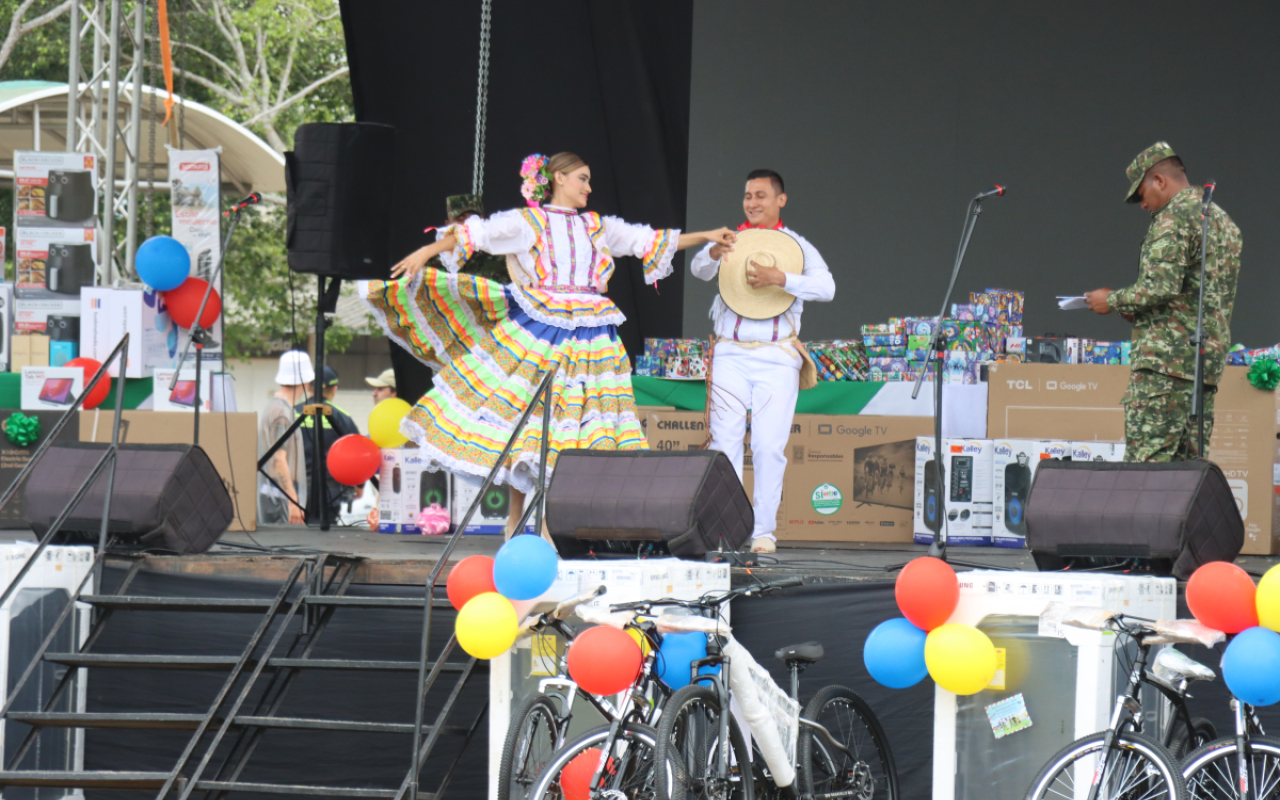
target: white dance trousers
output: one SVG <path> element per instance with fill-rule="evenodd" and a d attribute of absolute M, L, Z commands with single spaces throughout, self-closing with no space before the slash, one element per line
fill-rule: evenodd
<path fill-rule="evenodd" d="M 754 476 L 753 499 L 755 523 L 753 538 L 775 538 L 777 512 L 781 500 L 786 462 L 786 448 L 793 420 L 799 389 L 800 356 L 788 345 L 771 345 L 753 348 L 742 347 L 722 340 L 715 347 L 712 368 L 712 383 L 709 387 L 711 449 L 720 450 L 728 456 L 738 475 L 742 479 L 747 410 L 751 410 L 751 445 Z"/>

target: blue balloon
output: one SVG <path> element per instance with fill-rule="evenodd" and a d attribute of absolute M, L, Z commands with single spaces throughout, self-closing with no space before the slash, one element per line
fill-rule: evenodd
<path fill-rule="evenodd" d="M 924 655 L 927 633 L 904 618 L 895 618 L 882 623 L 875 628 L 868 637 L 864 646 L 864 662 L 868 671 L 877 682 L 891 689 L 904 689 L 919 683 L 928 673 Z"/>
<path fill-rule="evenodd" d="M 521 534 L 514 536 L 502 546 L 495 557 L 493 576 L 495 587 L 500 594 L 511 600 L 529 600 L 539 597 L 551 587 L 556 578 L 559 560 L 555 549 L 538 535 L 530 534 Z"/>
<path fill-rule="evenodd" d="M 138 249 L 135 256 L 135 263 L 138 276 L 144 283 L 158 291 L 168 291 L 178 288 L 189 276 L 191 268 L 191 260 L 188 251 L 182 244 L 172 237 L 159 235 L 146 240 Z"/>
<path fill-rule="evenodd" d="M 1241 701 L 1256 706 L 1268 706 L 1280 702 L 1280 634 L 1263 627 L 1255 627 L 1244 630 L 1233 638 L 1227 647 L 1221 661 L 1223 677 L 1232 694 Z"/>
<path fill-rule="evenodd" d="M 672 633 L 664 634 L 654 666 L 655 675 L 674 690 L 684 687 L 690 683 L 692 662 L 707 657 L 707 634 L 695 631 L 694 632 Z M 704 666 L 699 669 L 699 674 L 719 674 L 719 666 Z"/>

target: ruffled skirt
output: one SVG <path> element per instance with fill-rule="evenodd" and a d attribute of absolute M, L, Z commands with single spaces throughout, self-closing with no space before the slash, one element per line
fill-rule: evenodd
<path fill-rule="evenodd" d="M 492 469 L 547 370 L 558 366 L 552 389 L 550 468 L 564 449 L 647 450 L 646 439 L 636 415 L 629 360 L 613 324 L 570 329 L 535 320 L 520 306 L 509 288 L 477 276 L 427 269 L 414 282 L 363 281 L 359 290 L 388 336 L 436 371 L 433 390 L 420 399 L 401 425 L 402 433 L 418 443 L 432 468 L 484 477 Z M 543 404 L 538 403 L 495 479 L 527 493 L 534 487 L 541 459 Z"/>

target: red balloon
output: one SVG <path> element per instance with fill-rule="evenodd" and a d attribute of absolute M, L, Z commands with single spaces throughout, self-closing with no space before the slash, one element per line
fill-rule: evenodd
<path fill-rule="evenodd" d="M 93 409 L 100 405 L 110 393 L 111 379 L 108 375 L 104 375 L 102 379 L 96 384 L 92 392 L 87 396 L 83 405 L 83 409 Z M 82 386 L 87 386 L 89 382 L 102 366 L 101 362 L 87 357 L 81 357 L 67 361 L 63 366 L 70 367 L 79 367 L 84 369 L 84 378 Z"/>
<path fill-rule="evenodd" d="M 348 434 L 338 439 L 331 447 L 326 458 L 330 475 L 341 484 L 351 486 L 362 485 L 377 473 L 381 464 L 381 450 L 370 438 L 359 434 Z"/>
<path fill-rule="evenodd" d="M 460 611 L 467 601 L 479 594 L 497 591 L 493 579 L 494 558 L 482 555 L 473 555 L 460 560 L 450 571 L 447 581 L 447 594 L 450 602 L 455 609 Z"/>
<path fill-rule="evenodd" d="M 581 752 L 562 768 L 559 778 L 561 793 L 565 800 L 590 800 L 591 794 L 590 782 L 598 765 L 602 750 L 598 748 L 590 748 Z M 610 774 L 616 769 L 615 760 L 611 756 L 607 761 L 602 775 Z"/>
<path fill-rule="evenodd" d="M 898 605 L 903 614 L 911 623 L 925 631 L 930 631 L 946 623 L 959 603 L 959 585 L 954 570 L 944 561 L 931 557 L 922 557 L 909 562 L 899 573 L 895 587 L 895 594 Z"/>
<path fill-rule="evenodd" d="M 595 695 L 611 695 L 619 693 L 633 684 L 641 671 L 642 657 L 639 645 L 625 631 L 607 626 L 597 626 L 586 630 L 573 639 L 568 650 L 567 661 L 569 674 L 582 690 Z"/>
<path fill-rule="evenodd" d="M 181 327 L 191 329 L 208 285 L 208 281 L 190 276 L 178 288 L 162 293 L 169 315 Z M 207 329 L 215 323 L 221 313 L 222 302 L 216 288 L 210 293 L 201 321 L 201 326 Z"/>
<path fill-rule="evenodd" d="M 1205 563 L 1195 571 L 1187 582 L 1186 595 L 1188 606 L 1195 618 L 1202 624 L 1225 633 L 1234 634 L 1259 625 L 1256 603 L 1256 588 L 1251 577 L 1240 567 L 1223 561 Z"/>

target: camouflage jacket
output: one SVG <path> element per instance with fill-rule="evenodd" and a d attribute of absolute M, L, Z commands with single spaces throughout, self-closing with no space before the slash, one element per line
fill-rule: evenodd
<path fill-rule="evenodd" d="M 1188 380 L 1194 379 L 1195 349 L 1190 340 L 1195 334 L 1200 280 L 1201 204 L 1203 189 L 1191 187 L 1181 191 L 1156 213 L 1141 247 L 1139 277 L 1134 285 L 1111 292 L 1107 301 L 1114 310 L 1134 316 L 1133 344 L 1130 362 L 1132 369 L 1145 369 Z M 1224 210 L 1211 203 L 1206 274 L 1204 326 L 1207 340 L 1204 373 L 1206 384 L 1216 385 L 1221 377 L 1230 340 L 1230 322 L 1237 289 L 1242 243 L 1241 232 Z"/>

